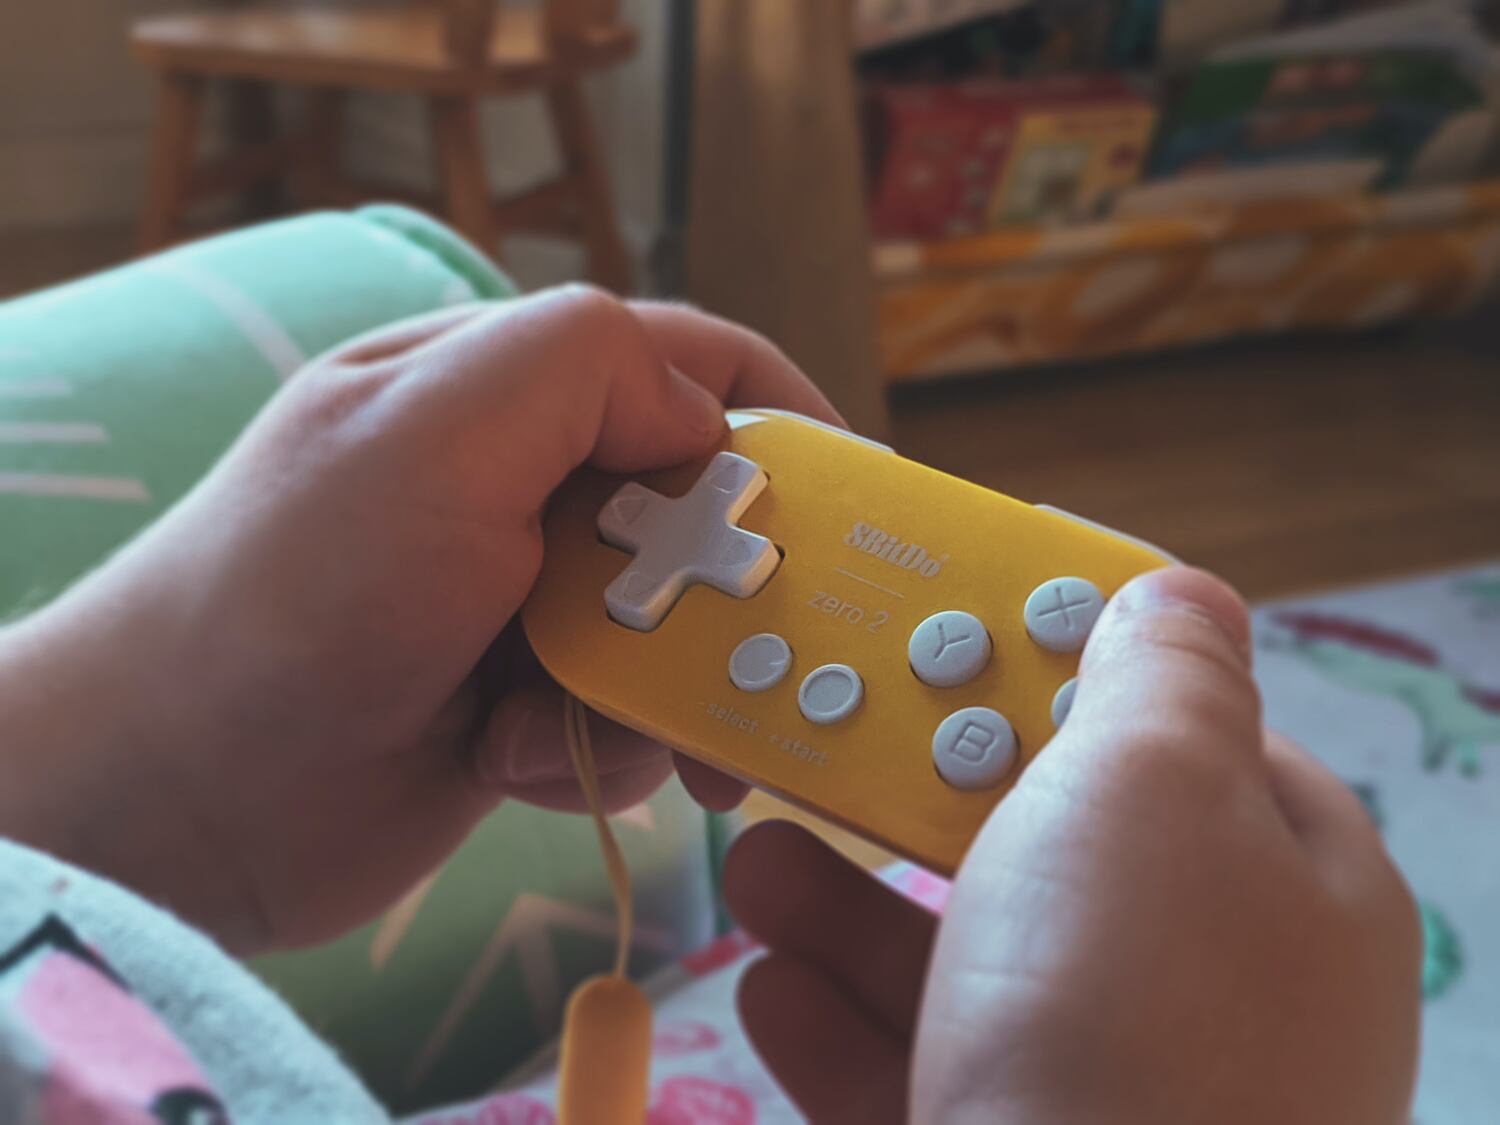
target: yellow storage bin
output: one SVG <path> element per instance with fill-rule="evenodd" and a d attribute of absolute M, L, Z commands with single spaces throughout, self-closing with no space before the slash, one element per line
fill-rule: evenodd
<path fill-rule="evenodd" d="M 880 245 L 875 252 L 882 366 L 890 382 L 1194 344 L 1238 335 L 1306 329 L 1354 329 L 1396 319 L 1458 312 L 1482 296 L 1500 266 L 1500 180 L 1381 196 L 1300 199 L 1200 210 L 1170 218 L 1125 219 L 1076 228 L 1011 230 L 937 243 Z"/>

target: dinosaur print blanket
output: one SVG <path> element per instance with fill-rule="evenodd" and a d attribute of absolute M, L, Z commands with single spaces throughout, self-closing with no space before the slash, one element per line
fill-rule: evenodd
<path fill-rule="evenodd" d="M 1265 608 L 1256 614 L 1257 673 L 1265 698 L 1267 722 L 1315 752 L 1365 799 L 1421 904 L 1427 940 L 1424 986 L 1427 998 L 1416 1120 L 1421 1125 L 1463 1125 L 1495 1119 L 1500 1102 L 1500 763 L 1500 564 L 1472 570 L 1353 590 Z"/>

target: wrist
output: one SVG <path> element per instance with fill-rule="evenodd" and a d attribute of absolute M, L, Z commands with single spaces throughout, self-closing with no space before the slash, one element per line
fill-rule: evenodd
<path fill-rule="evenodd" d="M 207 748 L 190 735 L 193 695 L 172 679 L 166 624 L 136 591 L 125 589 L 102 571 L 52 605 L 0 631 L 0 815 L 0 834 L 121 883 L 214 935 L 229 948 L 242 953 L 257 946 L 261 930 L 249 896 L 213 827 L 211 788 L 197 780 L 194 761 Z"/>

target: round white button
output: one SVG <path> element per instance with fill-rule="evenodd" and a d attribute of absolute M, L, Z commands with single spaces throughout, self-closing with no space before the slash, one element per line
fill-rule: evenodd
<path fill-rule="evenodd" d="M 809 721 L 821 725 L 834 724 L 849 716 L 860 706 L 863 694 L 863 683 L 857 672 L 845 665 L 831 664 L 817 669 L 807 676 L 799 690 L 798 701 L 801 712 Z"/>
<path fill-rule="evenodd" d="M 1061 727 L 1071 712 L 1078 682 L 1076 677 L 1064 683 L 1055 694 L 1051 707 L 1051 715 L 1055 726 Z"/>
<path fill-rule="evenodd" d="M 956 611 L 945 611 L 929 617 L 919 625 L 910 637 L 908 650 L 911 667 L 921 681 L 933 687 L 944 688 L 959 687 L 973 680 L 986 666 L 991 656 L 992 644 L 987 630 L 977 618 L 967 613 Z"/>
<path fill-rule="evenodd" d="M 1048 581 L 1036 588 L 1025 603 L 1024 612 L 1025 625 L 1032 640 L 1042 647 L 1057 653 L 1074 653 L 1082 650 L 1092 629 L 1104 607 L 1104 597 L 1093 583 L 1078 577 L 1064 577 Z"/>
<path fill-rule="evenodd" d="M 784 679 L 791 666 L 792 654 L 789 646 L 783 638 L 775 634 L 766 633 L 753 636 L 740 643 L 729 658 L 729 677 L 735 686 L 744 692 L 762 692 L 773 688 Z"/>
<path fill-rule="evenodd" d="M 934 762 L 941 777 L 951 786 L 966 791 L 988 789 L 1002 781 L 1016 760 L 1017 741 L 1011 724 L 999 713 L 987 708 L 975 707 L 954 712 L 940 725 L 933 737 L 932 750 Z"/>

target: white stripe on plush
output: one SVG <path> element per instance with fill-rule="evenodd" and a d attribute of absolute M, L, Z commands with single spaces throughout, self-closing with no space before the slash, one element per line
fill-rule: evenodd
<path fill-rule="evenodd" d="M 179 280 L 220 309 L 285 380 L 307 361 L 299 347 L 276 321 L 241 289 L 217 275 L 188 263 L 178 255 L 169 255 L 150 264 L 146 269 Z"/>
<path fill-rule="evenodd" d="M 0 444 L 60 444 L 67 445 L 106 444 L 109 440 L 105 427 L 92 423 L 63 423 L 31 422 L 17 423 L 0 422 Z"/>
<path fill-rule="evenodd" d="M 127 478 L 0 472 L 0 495 L 64 497 L 122 502 L 150 502 L 150 495 L 142 481 Z"/>
<path fill-rule="evenodd" d="M 62 398 L 73 395 L 73 389 L 68 383 L 60 379 L 34 379 L 20 380 L 0 379 L 0 399 Z"/>

